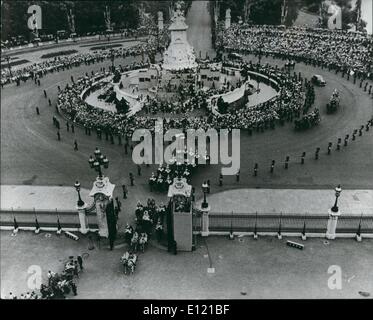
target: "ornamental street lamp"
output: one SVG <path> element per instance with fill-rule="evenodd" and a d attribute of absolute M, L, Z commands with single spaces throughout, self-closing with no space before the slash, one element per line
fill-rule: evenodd
<path fill-rule="evenodd" d="M 105 157 L 107 156 L 102 155 L 100 150 L 99 150 L 97 146 L 94 152 L 94 159 L 91 155 L 88 161 L 91 168 L 98 172 L 98 177 L 101 181 L 103 177 L 102 170 L 101 166 L 106 169 L 109 167 L 109 160 Z"/>
<path fill-rule="evenodd" d="M 201 206 L 203 209 L 208 207 L 207 198 L 206 200 L 206 195 L 208 191 L 208 185 L 205 180 L 202 185 L 202 189 L 204 197 L 204 198 L 203 202 Z"/>
<path fill-rule="evenodd" d="M 78 194 L 78 199 L 77 203 L 78 207 L 80 207 L 84 206 L 85 203 L 84 202 L 81 198 L 80 193 L 80 189 L 81 185 L 78 180 L 77 180 L 74 185 L 76 190 Z"/>
<path fill-rule="evenodd" d="M 336 197 L 334 205 L 331 209 L 332 212 L 338 212 L 338 210 L 339 210 L 337 205 L 338 201 L 338 197 L 339 197 L 342 191 L 342 189 L 340 185 L 340 183 L 335 189 L 335 195 Z"/>

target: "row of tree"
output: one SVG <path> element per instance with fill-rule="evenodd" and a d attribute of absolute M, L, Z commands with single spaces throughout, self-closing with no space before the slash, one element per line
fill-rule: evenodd
<path fill-rule="evenodd" d="M 281 24 L 282 6 L 284 4 L 284 0 L 221 0 L 219 10 L 220 19 L 224 20 L 226 9 L 231 8 L 231 13 L 232 21 L 237 22 L 239 21 L 239 17 L 254 24 L 258 24 L 277 25 Z M 290 26 L 296 21 L 300 9 L 310 13 L 319 14 L 319 11 L 321 4 L 324 0 L 286 0 L 287 12 L 285 22 L 284 20 L 285 25 Z M 360 8 L 361 0 L 356 0 L 356 5 L 353 9 L 353 0 L 334 0 L 334 2 L 342 8 L 342 27 L 347 29 L 347 25 L 351 23 L 356 23 L 358 12 L 357 8 Z M 326 20 L 321 22 L 326 26 Z"/>
<path fill-rule="evenodd" d="M 105 1 L 94 0 L 78 1 L 25 1 L 3 0 L 1 3 L 1 36 L 3 41 L 15 36 L 23 36 L 28 40 L 30 32 L 27 26 L 27 22 L 29 18 L 28 7 L 35 4 L 40 6 L 42 10 L 42 34 L 55 34 L 59 30 L 69 30 L 67 13 L 71 8 L 75 18 L 76 33 L 80 34 L 90 32 L 100 32 L 106 29 L 104 14 L 106 5 L 110 9 L 112 26 L 116 30 L 128 28 L 134 29 L 139 27 L 140 17 L 139 7 L 156 19 L 158 11 L 162 11 L 166 22 L 169 18 L 169 7 L 172 2 L 171 0 L 163 1 L 149 1 L 127 0 Z"/>

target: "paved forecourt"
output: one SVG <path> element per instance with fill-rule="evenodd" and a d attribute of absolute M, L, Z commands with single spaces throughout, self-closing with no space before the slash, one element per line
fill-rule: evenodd
<path fill-rule="evenodd" d="M 268 214 L 296 214 L 300 215 L 309 214 L 322 214 L 327 215 L 330 208 L 334 205 L 335 197 L 333 190 L 325 189 L 247 189 L 236 189 L 215 193 L 208 196 L 207 200 L 214 214 L 228 214 L 232 212 L 235 214 L 252 214 L 257 212 L 259 215 Z M 338 206 L 342 214 L 357 215 L 373 215 L 373 190 L 343 190 L 338 200 Z M 202 199 L 197 202 L 197 207 L 201 205 Z"/>
<path fill-rule="evenodd" d="M 332 241 L 321 239 L 309 239 L 303 243 L 305 248 L 300 250 L 286 246 L 286 236 L 281 241 L 274 237 L 260 237 L 257 241 L 250 237 L 239 237 L 232 241 L 225 237 L 210 237 L 198 240 L 197 251 L 173 255 L 150 244 L 144 254 L 140 254 L 134 276 L 125 276 L 119 259 L 128 248 L 121 246 L 111 251 L 107 248 L 94 243 L 95 249 L 88 251 L 89 241 L 84 236 L 78 242 L 65 237 L 43 232 L 37 235 L 30 232 L 21 231 L 15 236 L 11 236 L 11 231 L 0 231 L 1 262 L 1 295 L 8 295 L 10 291 L 19 295 L 31 290 L 27 284 L 30 275 L 28 271 L 30 266 L 40 266 L 42 272 L 43 282 L 47 282 L 47 271 L 61 272 L 64 263 L 70 255 L 89 255 L 84 261 L 84 272 L 79 275 L 78 284 L 78 297 L 69 294 L 68 299 L 84 299 L 88 298 L 109 299 L 264 299 L 313 298 L 317 299 L 356 298 L 366 299 L 359 292 L 373 293 L 373 275 L 370 268 L 373 263 L 372 246 L 372 239 L 364 239 L 361 243 L 347 239 L 339 239 Z M 332 290 L 327 284 L 336 267 L 341 269 L 341 288 Z M 214 268 L 215 273 L 209 273 L 208 268 Z"/>

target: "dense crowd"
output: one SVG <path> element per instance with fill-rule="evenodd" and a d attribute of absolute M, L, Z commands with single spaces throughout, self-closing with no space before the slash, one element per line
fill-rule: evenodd
<path fill-rule="evenodd" d="M 276 80 L 276 86 L 278 90 L 278 96 L 271 100 L 255 106 L 244 106 L 230 110 L 227 114 L 220 115 L 209 112 L 203 115 L 191 117 L 187 115 L 173 118 L 164 118 L 163 123 L 165 131 L 171 128 L 180 129 L 207 129 L 212 128 L 245 129 L 274 127 L 276 121 L 288 120 L 292 121 L 293 117 L 299 117 L 304 106 L 305 95 L 301 78 L 269 66 L 253 65 L 245 63 L 239 67 L 255 71 L 268 76 Z M 58 109 L 64 113 L 67 118 L 77 124 L 93 129 L 108 132 L 112 135 L 126 136 L 130 137 L 135 129 L 146 128 L 154 133 L 156 117 L 135 115 L 129 116 L 91 107 L 80 98 L 81 93 L 91 85 L 100 74 L 96 74 L 92 77 L 81 78 L 61 91 L 58 98 Z M 196 96 L 179 106 L 173 105 L 177 113 L 195 109 L 206 108 L 207 92 L 199 91 Z M 170 111 L 163 107 L 158 107 L 162 104 L 152 99 L 145 103 L 147 112 Z M 133 64 L 125 69 L 143 67 L 143 64 Z"/>
<path fill-rule="evenodd" d="M 88 65 L 111 59 L 112 57 L 117 58 L 142 55 L 144 58 L 146 54 L 152 53 L 155 54 L 158 50 L 162 50 L 167 44 L 169 40 L 168 33 L 164 31 L 157 36 L 150 35 L 147 40 L 129 48 L 115 48 L 108 50 L 102 50 L 85 53 L 79 53 L 67 56 L 59 56 L 40 63 L 36 63 L 26 67 L 15 70 L 10 70 L 6 67 L 1 69 L 1 84 L 3 85 L 8 83 L 15 82 L 19 85 L 22 81 L 26 81 L 29 79 L 34 79 L 41 78 L 47 74 L 77 67 L 83 65 Z"/>
<path fill-rule="evenodd" d="M 217 48 L 261 55 L 271 55 L 277 57 L 300 60 L 311 63 L 315 63 L 338 70 L 348 72 L 355 72 L 364 79 L 368 78 L 373 79 L 373 37 L 361 34 L 351 33 L 344 31 L 332 31 L 324 29 L 314 29 L 297 27 L 285 28 L 282 26 L 269 26 L 243 25 L 233 24 L 226 30 L 220 28 L 218 32 L 216 44 Z"/>

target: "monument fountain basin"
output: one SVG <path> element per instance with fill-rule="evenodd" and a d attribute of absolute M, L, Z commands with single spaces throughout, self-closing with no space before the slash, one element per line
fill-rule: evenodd
<path fill-rule="evenodd" d="M 240 69 L 233 67 L 223 67 L 215 63 L 207 67 L 201 68 L 193 73 L 173 72 L 163 70 L 157 65 L 153 65 L 149 68 L 145 68 L 122 72 L 119 83 L 113 83 L 113 77 L 105 77 L 95 82 L 81 95 L 87 103 L 94 107 L 116 112 L 114 104 L 110 107 L 108 103 L 104 104 L 96 98 L 99 94 L 95 90 L 100 90 L 101 94 L 104 87 L 112 87 L 118 100 L 124 99 L 129 103 L 130 107 L 129 115 L 133 115 L 142 109 L 148 97 L 152 99 L 157 98 L 164 100 L 172 94 L 177 97 L 180 84 L 185 88 L 192 84 L 197 90 L 212 91 L 211 95 L 207 100 L 209 106 L 213 113 L 218 114 L 216 103 L 217 99 L 220 97 L 232 107 L 236 107 L 246 103 L 253 105 L 269 101 L 278 95 L 278 90 L 279 86 L 277 82 L 269 77 L 256 72 L 249 71 L 249 78 L 246 82 L 241 75 Z M 227 84 L 236 88 L 227 89 Z M 258 86 L 258 78 L 260 82 L 260 90 L 257 90 Z M 242 84 L 236 87 L 240 80 Z M 213 91 L 223 91 L 221 93 Z"/>

